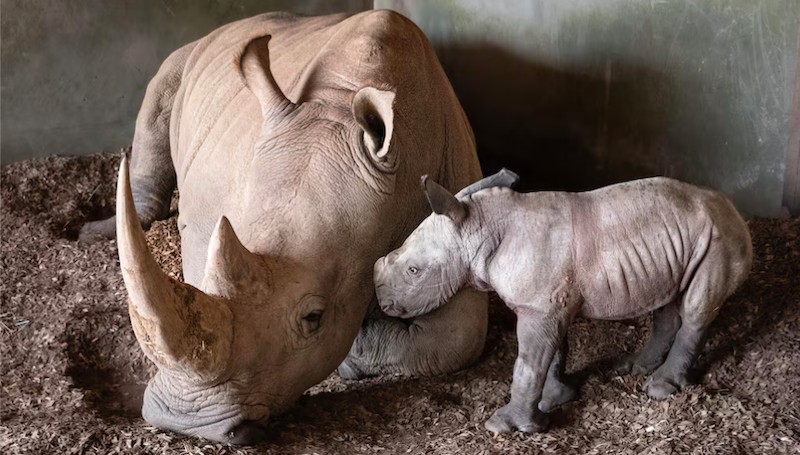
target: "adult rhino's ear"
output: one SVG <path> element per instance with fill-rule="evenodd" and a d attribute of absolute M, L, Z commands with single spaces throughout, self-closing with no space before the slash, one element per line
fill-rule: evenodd
<path fill-rule="evenodd" d="M 363 131 L 363 143 L 371 157 L 383 170 L 393 170 L 397 162 L 395 154 L 389 153 L 391 144 L 394 126 L 394 116 L 393 105 L 396 94 L 392 91 L 386 91 L 371 87 L 364 87 L 355 94 L 352 103 L 352 112 L 355 119 Z"/>
<path fill-rule="evenodd" d="M 461 223 L 466 216 L 466 208 L 459 200 L 446 189 L 431 179 L 424 175 L 421 182 L 427 199 L 434 213 L 447 216 L 457 224 Z"/>
<path fill-rule="evenodd" d="M 246 86 L 259 101 L 264 118 L 268 121 L 286 114 L 296 106 L 282 93 L 270 70 L 269 50 L 268 45 L 272 36 L 268 35 L 253 39 L 247 43 L 238 55 L 236 66 Z"/>

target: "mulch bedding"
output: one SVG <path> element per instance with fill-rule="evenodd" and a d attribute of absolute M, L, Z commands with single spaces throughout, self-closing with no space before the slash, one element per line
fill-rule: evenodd
<path fill-rule="evenodd" d="M 609 367 L 614 358 L 641 345 L 649 333 L 649 318 L 623 322 L 576 321 L 570 330 L 571 357 L 567 369 L 581 385 L 579 399 L 554 412 L 548 433 L 529 435 L 517 433 L 492 438 L 482 424 L 507 398 L 516 348 L 513 317 L 498 300 L 492 302 L 489 341 L 478 364 L 464 371 L 434 378 L 381 377 L 360 381 L 344 381 L 335 374 L 307 392 L 289 411 L 270 424 L 270 441 L 255 447 L 236 447 L 162 431 L 146 424 L 139 415 L 143 387 L 155 370 L 138 348 L 128 319 L 115 242 L 82 245 L 74 241 L 81 223 L 113 213 L 115 179 L 121 153 L 76 158 L 53 157 L 2 166 L 2 306 L 0 310 L 2 373 L 0 453 L 175 453 L 179 454 L 330 453 L 492 454 L 543 453 L 621 454 L 718 453 L 800 453 L 800 219 L 749 221 L 757 257 L 750 280 L 729 301 L 714 324 L 696 370 L 699 383 L 662 402 L 651 401 L 642 390 L 644 376 L 616 376 Z M 148 240 L 164 270 L 180 278 L 179 238 L 174 216 L 149 230 Z"/>

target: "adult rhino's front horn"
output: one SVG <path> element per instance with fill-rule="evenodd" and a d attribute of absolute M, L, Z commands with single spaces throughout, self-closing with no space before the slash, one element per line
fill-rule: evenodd
<path fill-rule="evenodd" d="M 172 279 L 163 272 L 150 253 L 135 208 L 129 181 L 128 159 L 123 159 L 119 172 L 117 194 L 117 227 L 120 264 L 124 281 L 129 295 L 129 311 L 134 331 L 145 354 L 161 368 L 173 373 L 182 374 L 194 382 L 215 381 L 225 370 L 231 354 L 233 317 L 225 299 L 205 293 L 189 285 Z"/>

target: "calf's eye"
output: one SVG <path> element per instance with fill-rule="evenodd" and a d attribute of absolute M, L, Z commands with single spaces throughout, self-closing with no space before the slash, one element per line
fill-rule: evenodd
<path fill-rule="evenodd" d="M 409 266 L 408 272 L 412 275 L 416 275 L 419 273 L 419 269 L 416 267 L 412 267 L 414 266 L 410 267 Z"/>

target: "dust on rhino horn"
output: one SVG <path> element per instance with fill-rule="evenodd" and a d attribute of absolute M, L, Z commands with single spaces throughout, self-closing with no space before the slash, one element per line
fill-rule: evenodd
<path fill-rule="evenodd" d="M 193 382 L 215 381 L 225 371 L 231 351 L 233 317 L 224 298 L 208 295 L 187 284 L 175 281 L 165 274 L 150 253 L 135 208 L 129 180 L 128 159 L 123 159 L 119 172 L 117 194 L 117 227 L 120 264 L 125 285 L 129 295 L 129 311 L 134 330 L 141 347 L 147 356 L 162 369 L 183 375 Z"/>

